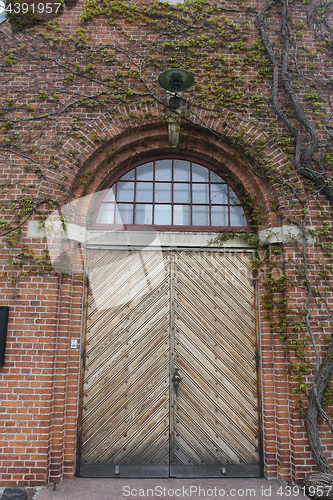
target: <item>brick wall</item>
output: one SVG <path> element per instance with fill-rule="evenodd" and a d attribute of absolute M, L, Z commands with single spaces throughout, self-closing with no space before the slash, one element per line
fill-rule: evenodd
<path fill-rule="evenodd" d="M 85 281 L 82 277 L 84 247 L 74 246 L 69 252 L 73 258 L 69 274 L 60 276 L 50 270 L 38 275 L 26 261 L 19 267 L 12 267 L 7 260 L 19 254 L 22 242 L 33 248 L 36 255 L 41 257 L 48 248 L 46 237 L 28 237 L 28 221 L 23 226 L 18 243 L 3 239 L 1 251 L 1 269 L 10 270 L 11 279 L 1 276 L 2 305 L 10 306 L 5 366 L 0 368 L 1 392 L 1 485 L 35 486 L 72 477 L 75 473 L 76 451 L 79 425 L 81 351 L 84 337 L 84 305 Z M 48 183 L 32 165 L 22 171 L 24 159 L 14 152 L 8 153 L 8 162 L 2 163 L 2 178 L 10 183 L 31 183 L 36 191 L 43 189 L 63 204 L 97 192 L 112 175 L 129 162 L 152 154 L 169 152 L 165 109 L 161 103 L 149 101 L 143 105 L 119 105 L 113 115 L 94 109 L 78 108 L 78 133 L 68 136 L 60 149 L 55 146 L 56 132 L 50 126 L 47 149 L 43 148 L 43 139 L 34 138 L 41 150 L 38 161 L 61 163 L 61 168 L 48 169 Z M 261 382 L 263 449 L 266 476 L 301 481 L 306 474 L 316 470 L 309 448 L 304 423 L 295 407 L 292 376 L 286 372 L 286 353 L 284 341 L 271 328 L 271 321 L 280 314 L 273 309 L 271 317 L 267 317 L 267 305 L 261 297 L 267 289 L 267 262 L 262 261 L 258 285 L 262 378 Z M 202 108 L 197 122 L 182 122 L 180 143 L 174 152 L 187 153 L 210 162 L 239 181 L 244 191 L 253 196 L 261 203 L 261 229 L 278 227 L 293 213 L 293 203 L 277 183 L 268 184 L 264 178 L 255 174 L 244 155 L 250 152 L 249 140 L 258 141 L 265 136 L 248 111 L 236 114 L 225 109 L 217 116 Z M 294 243 L 286 243 L 273 261 L 277 273 L 284 269 L 290 278 L 295 280 L 295 286 L 288 285 L 287 304 L 293 309 L 306 299 L 306 291 L 297 282 L 299 275 L 298 265 L 300 254 Z M 91 44 L 115 40 L 120 33 L 100 19 L 94 19 Z M 290 166 L 290 160 L 279 147 L 269 144 L 262 151 L 262 157 L 270 160 L 276 169 L 282 171 Z M 69 33 L 78 29 L 81 3 L 60 17 L 60 28 Z M 321 227 L 319 203 L 322 211 L 330 209 L 323 195 L 317 194 L 310 206 L 313 226 Z M 13 36 L 10 25 L 6 23 L 0 26 L 1 37 L 9 47 L 25 41 L 25 32 Z M 314 273 L 320 268 L 317 260 L 327 258 L 315 244 L 311 243 L 308 249 L 310 271 Z M 9 89 L 30 81 L 17 70 L 28 70 L 27 61 L 23 58 L 11 69 L 15 75 Z M 331 457 L 333 445 L 327 427 L 321 424 L 320 429 L 324 449 Z M 331 325 L 327 322 L 314 333 L 324 341 L 331 332 Z M 60 115 L 58 124 L 59 130 L 73 124 L 73 116 Z M 313 321 L 318 323 L 324 315 L 318 300 L 313 306 Z M 136 40 L 145 40 L 146 33 L 131 25 L 127 25 Z M 68 96 L 88 92 L 82 81 L 79 87 L 68 87 Z M 3 197 L 9 200 L 22 193 L 15 187 L 7 192 L 4 184 Z M 59 68 L 47 76 L 47 86 L 59 72 Z M 326 301 L 332 308 L 333 294 L 327 290 Z M 234 11 L 229 17 L 238 22 L 240 14 Z M 188 102 L 182 111 L 185 115 L 194 103 Z M 95 142 L 91 135 L 97 133 L 102 141 Z M 244 140 L 238 147 L 234 140 L 240 136 Z M 203 68 L 198 68 L 197 78 L 204 74 Z M 332 216 L 327 216 L 326 220 L 332 228 Z M 302 182 L 294 173 L 291 181 Z M 71 347 L 71 340 L 77 340 L 77 347 Z M 254 76 L 249 69 L 247 78 Z M 261 248 L 262 256 L 268 250 Z M 266 96 L 271 94 L 267 85 Z M 273 208 L 278 203 L 279 211 Z"/>

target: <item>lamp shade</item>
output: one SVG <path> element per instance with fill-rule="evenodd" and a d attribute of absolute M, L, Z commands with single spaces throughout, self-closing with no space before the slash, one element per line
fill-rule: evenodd
<path fill-rule="evenodd" d="M 194 76 L 189 72 L 185 70 L 178 68 L 173 68 L 167 70 L 160 74 L 158 78 L 158 82 L 161 87 L 171 92 L 175 92 L 175 93 L 187 90 L 194 82 Z"/>

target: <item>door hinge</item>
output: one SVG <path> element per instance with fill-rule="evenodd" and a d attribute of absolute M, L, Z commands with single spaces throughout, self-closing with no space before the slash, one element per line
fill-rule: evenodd
<path fill-rule="evenodd" d="M 253 287 L 256 287 L 256 283 L 258 280 L 259 276 L 258 269 L 253 269 L 252 272 L 252 277 Z"/>
<path fill-rule="evenodd" d="M 257 440 L 258 443 L 256 447 L 255 446 L 255 450 L 258 454 L 258 452 L 261 453 L 262 445 L 262 438 L 260 433 L 255 436 Z"/>
<path fill-rule="evenodd" d="M 86 365 L 86 347 L 84 347 L 83 352 L 82 361 L 83 359 L 83 369 L 85 369 Z"/>
<path fill-rule="evenodd" d="M 258 370 L 259 366 L 259 358 L 258 349 L 256 349 L 255 356 L 256 369 Z"/>
<path fill-rule="evenodd" d="M 81 431 L 79 438 L 79 448 L 80 454 L 82 453 L 83 449 L 83 440 L 82 433 Z"/>

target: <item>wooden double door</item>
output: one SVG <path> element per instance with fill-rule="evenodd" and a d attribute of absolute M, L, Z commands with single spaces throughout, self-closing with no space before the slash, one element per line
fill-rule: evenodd
<path fill-rule="evenodd" d="M 197 251 L 110 250 L 92 249 L 88 253 L 89 286 L 88 290 L 81 417 L 79 475 L 87 477 L 204 477 L 260 476 L 259 427 L 255 305 L 251 252 L 236 251 L 222 252 L 209 250 Z"/>

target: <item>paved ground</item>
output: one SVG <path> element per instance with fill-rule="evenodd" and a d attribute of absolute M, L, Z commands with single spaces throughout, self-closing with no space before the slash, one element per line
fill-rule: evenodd
<path fill-rule="evenodd" d="M 76 478 L 69 480 L 63 481 L 54 492 L 52 485 L 47 486 L 37 494 L 36 500 L 135 500 L 141 498 L 153 500 L 173 500 L 180 499 L 203 500 L 212 499 L 247 500 L 251 498 L 257 500 L 282 500 L 286 499 L 301 500 L 308 499 L 300 486 L 290 486 L 285 483 L 281 483 L 276 480 L 268 480 L 264 478 L 187 479 L 129 479 L 123 478 L 101 479 Z"/>

